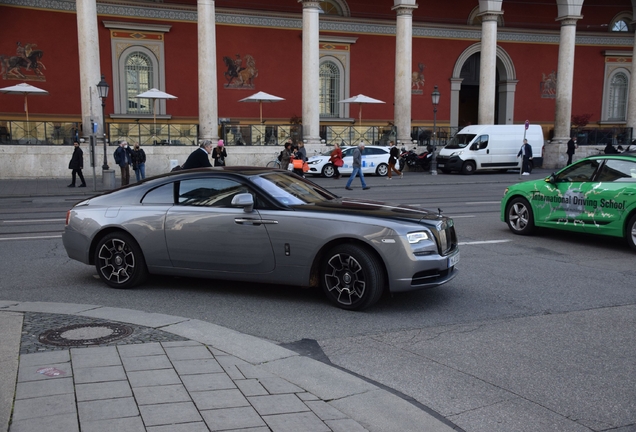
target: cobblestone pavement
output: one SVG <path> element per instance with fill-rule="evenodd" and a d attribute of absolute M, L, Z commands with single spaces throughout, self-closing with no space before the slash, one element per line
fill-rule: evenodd
<path fill-rule="evenodd" d="M 110 432 L 280 431 L 299 432 L 416 431 L 449 432 L 457 429 L 395 395 L 345 372 L 268 342 L 205 322 L 178 317 L 90 305 L 29 302 L 23 303 L 0 300 L 0 335 L 15 335 L 15 343 L 3 342 L 0 346 L 0 361 L 5 372 L 0 377 L 0 389 L 15 388 L 14 396 L 0 399 L 1 404 L 13 403 L 13 409 L 0 410 L 0 429 L 12 432 Z M 3 412 L 10 412 L 10 418 L 3 419 Z"/>

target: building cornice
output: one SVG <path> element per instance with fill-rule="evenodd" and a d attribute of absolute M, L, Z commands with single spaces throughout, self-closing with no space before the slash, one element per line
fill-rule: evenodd
<path fill-rule="evenodd" d="M 102 0 L 97 3 L 97 14 L 104 16 L 132 19 L 197 22 L 196 6 L 157 3 L 140 3 L 128 1 Z M 216 24 L 223 25 L 278 28 L 302 30 L 302 11 L 296 14 L 216 8 Z M 353 18 L 320 16 L 320 31 L 329 32 L 386 35 L 395 35 L 396 27 L 393 22 L 378 20 L 362 20 Z M 424 24 L 413 22 L 413 37 L 468 40 L 481 40 L 481 28 L 469 26 Z M 497 33 L 497 42 L 558 44 L 560 36 L 559 31 L 500 28 Z M 577 32 L 576 45 L 633 47 L 634 35 L 630 33 L 624 34 Z M 67 12 L 74 12 L 76 8 L 75 0 L 0 0 L 0 5 Z"/>

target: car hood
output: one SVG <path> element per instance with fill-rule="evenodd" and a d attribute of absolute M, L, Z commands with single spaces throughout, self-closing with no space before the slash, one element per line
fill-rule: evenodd
<path fill-rule="evenodd" d="M 304 211 L 345 214 L 399 220 L 418 223 L 428 221 L 431 223 L 438 221 L 448 221 L 450 218 L 428 210 L 400 204 L 377 201 L 346 198 L 339 198 L 333 200 L 311 205 L 294 206 Z"/>

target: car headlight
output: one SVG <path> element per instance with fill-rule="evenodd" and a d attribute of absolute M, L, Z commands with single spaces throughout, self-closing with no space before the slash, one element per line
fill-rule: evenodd
<path fill-rule="evenodd" d="M 453 156 L 460 156 L 463 152 L 463 150 L 455 152 L 454 152 L 450 155 Z"/>
<path fill-rule="evenodd" d="M 321 162 L 320 160 L 311 160 L 307 162 L 309 164 L 307 165 L 312 165 L 317 164 Z"/>
<path fill-rule="evenodd" d="M 422 231 L 417 231 L 419 232 L 415 232 L 409 233 L 407 235 L 407 240 L 412 244 L 416 244 L 420 242 L 420 241 L 429 240 L 430 238 L 428 232 Z"/>

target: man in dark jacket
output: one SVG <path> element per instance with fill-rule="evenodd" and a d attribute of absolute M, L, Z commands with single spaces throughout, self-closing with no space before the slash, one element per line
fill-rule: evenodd
<path fill-rule="evenodd" d="M 206 167 L 211 167 L 212 165 L 209 160 L 209 156 L 212 150 L 212 142 L 209 140 L 204 140 L 200 145 L 200 147 L 191 153 L 184 164 L 182 166 L 183 169 L 190 169 Z"/>
<path fill-rule="evenodd" d="M 132 163 L 132 158 L 131 151 L 129 147 L 127 141 L 121 141 L 119 147 L 115 150 L 114 155 L 115 163 L 120 166 L 121 174 L 121 186 L 128 185 L 130 180 L 130 175 L 129 168 Z"/>
<path fill-rule="evenodd" d="M 532 153 L 532 147 L 528 143 L 527 139 L 524 139 L 523 143 L 517 157 L 522 157 L 522 175 L 530 175 L 530 160 L 533 156 Z"/>
<path fill-rule="evenodd" d="M 345 189 L 352 190 L 352 188 L 350 187 L 353 180 L 358 173 L 360 176 L 361 183 L 363 190 L 371 189 L 366 184 L 362 170 L 362 153 L 364 152 L 365 144 L 362 140 L 358 145 L 353 151 L 353 160 L 352 164 L 353 170 L 350 177 L 347 182 Z"/>
<path fill-rule="evenodd" d="M 576 142 L 577 140 L 576 136 L 575 136 L 568 141 L 567 146 L 567 150 L 566 152 L 568 156 L 567 165 L 570 165 L 572 162 L 572 158 L 574 153 L 577 146 Z"/>
<path fill-rule="evenodd" d="M 85 179 L 82 172 L 83 166 L 83 152 L 78 141 L 74 141 L 74 151 L 71 159 L 69 163 L 69 169 L 72 169 L 72 182 L 67 187 L 76 187 L 76 175 L 80 177 L 81 183 L 80 187 L 86 187 Z"/>

